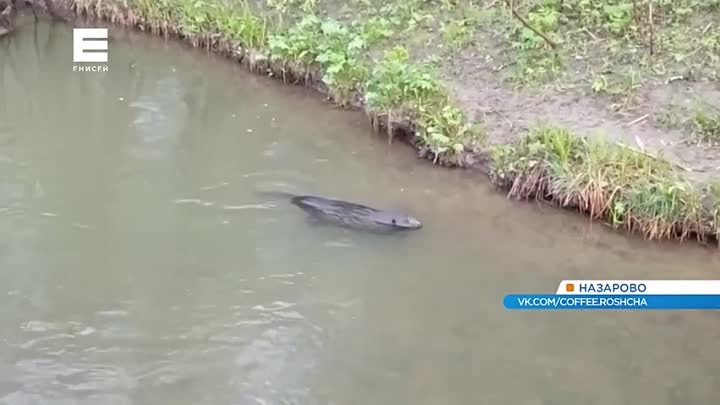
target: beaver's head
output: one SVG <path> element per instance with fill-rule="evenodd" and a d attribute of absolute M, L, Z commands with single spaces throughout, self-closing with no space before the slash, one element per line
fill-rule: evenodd
<path fill-rule="evenodd" d="M 418 229 L 423 227 L 422 223 L 417 219 L 405 214 L 399 213 L 385 212 L 381 212 L 374 216 L 375 221 L 382 224 L 391 226 L 396 228 L 407 229 Z"/>

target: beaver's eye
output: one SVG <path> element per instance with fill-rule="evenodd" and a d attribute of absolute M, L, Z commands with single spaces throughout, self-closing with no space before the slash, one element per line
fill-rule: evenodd
<path fill-rule="evenodd" d="M 394 219 L 392 219 L 392 224 L 396 224 L 396 220 Z"/>

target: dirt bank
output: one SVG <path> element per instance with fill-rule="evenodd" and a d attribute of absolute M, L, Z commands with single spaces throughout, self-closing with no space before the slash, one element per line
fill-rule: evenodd
<path fill-rule="evenodd" d="M 501 144 L 519 140 L 531 128 L 541 123 L 556 125 L 568 129 L 575 134 L 604 138 L 613 143 L 621 143 L 670 160 L 695 181 L 702 183 L 717 179 L 720 172 L 720 150 L 715 145 L 695 143 L 692 134 L 693 115 L 698 101 L 713 107 L 720 107 L 720 88 L 717 83 L 707 80 L 694 82 L 683 80 L 646 85 L 634 95 L 633 107 L 614 112 L 607 97 L 591 95 L 573 88 L 560 90 L 554 86 L 547 86 L 537 89 L 518 89 L 504 83 L 498 73 L 493 71 L 497 67 L 480 55 L 461 55 L 447 68 L 444 78 L 471 120 L 483 121 L 488 131 L 488 141 L 492 144 Z"/>

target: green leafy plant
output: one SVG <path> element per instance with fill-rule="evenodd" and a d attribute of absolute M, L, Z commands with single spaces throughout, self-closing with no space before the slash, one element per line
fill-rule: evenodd
<path fill-rule="evenodd" d="M 448 155 L 451 159 L 465 151 L 467 146 L 471 146 L 484 136 L 484 131 L 481 127 L 475 126 L 469 123 L 462 112 L 457 108 L 446 104 L 444 107 L 434 110 L 425 113 L 422 122 L 423 129 L 421 132 L 422 141 L 434 156 L 434 163 L 444 155 Z"/>
<path fill-rule="evenodd" d="M 294 26 L 287 31 L 274 34 L 269 36 L 268 43 L 271 59 L 281 61 L 285 65 L 296 71 L 301 72 L 308 80 L 312 65 L 315 61 L 319 53 L 319 44 L 320 42 L 322 22 L 319 18 L 313 15 L 310 15 L 305 17 Z"/>
<path fill-rule="evenodd" d="M 612 3 L 602 5 L 604 16 L 606 20 L 604 27 L 610 32 L 616 34 L 624 34 L 631 26 L 633 19 L 634 6 L 633 2 L 627 1 L 622 1 L 614 4 Z"/>
<path fill-rule="evenodd" d="M 323 81 L 328 87 L 339 104 L 344 105 L 348 103 L 350 95 L 366 80 L 368 70 L 362 62 L 361 57 L 366 49 L 366 43 L 360 35 L 353 33 L 345 26 L 334 20 L 327 20 L 322 23 L 321 28 L 322 37 L 318 49 L 318 54 L 314 61 L 319 62 L 324 71 Z"/>

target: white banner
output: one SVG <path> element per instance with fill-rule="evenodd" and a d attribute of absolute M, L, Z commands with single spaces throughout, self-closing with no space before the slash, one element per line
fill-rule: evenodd
<path fill-rule="evenodd" d="M 720 295 L 720 280 L 563 280 L 560 284 L 556 293 L 559 295 L 636 295 L 640 294 L 651 295 Z"/>

